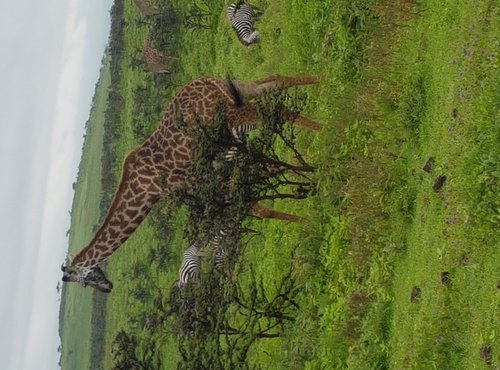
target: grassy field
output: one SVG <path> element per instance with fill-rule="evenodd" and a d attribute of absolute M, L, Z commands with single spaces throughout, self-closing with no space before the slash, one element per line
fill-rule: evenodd
<path fill-rule="evenodd" d="M 416 363 L 422 368 L 451 368 L 472 369 L 489 368 L 480 354 L 480 348 L 492 348 L 492 369 L 499 366 L 499 301 L 500 253 L 498 193 L 500 121 L 500 80 L 498 52 L 500 23 L 498 2 L 470 3 L 450 2 L 443 12 L 431 11 L 444 6 L 442 2 L 429 2 L 428 15 L 420 19 L 402 47 L 408 62 L 415 65 L 405 73 L 423 86 L 418 104 L 420 112 L 415 155 L 409 165 L 418 170 L 427 157 L 433 156 L 437 162 L 429 175 L 422 172 L 414 174 L 412 186 L 415 190 L 412 223 L 406 231 L 407 238 L 406 249 L 398 258 L 393 279 L 394 297 L 390 344 L 392 368 L 414 367 Z M 431 190 L 436 177 L 442 174 L 447 176 L 446 184 L 438 194 Z M 415 285 L 421 288 L 421 296 L 415 305 L 408 301 L 409 293 Z M 450 275 L 449 284 L 444 276 Z"/>
<path fill-rule="evenodd" d="M 258 25 L 263 41 L 247 49 L 239 44 L 223 17 L 224 1 L 214 1 L 206 18 L 208 29 L 193 33 L 183 30 L 176 37 L 177 72 L 168 83 L 132 65 L 149 27 L 131 3 L 125 2 L 125 52 L 119 89 L 125 101 L 117 152 L 120 159 L 140 141 L 137 134 L 137 117 L 144 119 L 147 133 L 154 127 L 174 88 L 199 75 L 224 77 L 229 73 L 239 79 L 257 79 L 273 73 L 293 75 L 323 75 L 326 82 L 305 89 L 309 99 L 304 114 L 324 124 L 322 133 L 300 133 L 298 143 L 306 159 L 318 167 L 315 192 L 308 200 L 275 202 L 275 208 L 298 214 L 307 220 L 301 224 L 286 224 L 275 221 L 251 221 L 251 227 L 260 231 L 245 247 L 243 279 L 250 280 L 250 275 L 260 276 L 270 293 L 292 265 L 294 278 L 301 283 L 296 321 L 284 327 L 281 338 L 263 339 L 250 349 L 250 362 L 260 369 L 330 369 L 495 369 L 500 366 L 499 314 L 500 244 L 499 236 L 500 90 L 500 3 L 488 0 L 401 1 L 333 1 L 311 2 L 286 0 L 255 2 L 265 11 Z M 134 332 L 147 343 L 149 331 L 137 327 L 132 318 L 155 309 L 151 295 L 159 289 L 166 295 L 174 279 L 186 244 L 181 233 L 186 214 L 181 210 L 167 219 L 156 214 L 149 218 L 111 259 L 107 270 L 115 286 L 107 305 L 105 370 L 112 368 L 111 343 L 120 329 Z M 78 183 L 72 225 L 75 251 L 79 240 L 88 239 L 92 223 L 74 218 L 80 214 L 76 205 L 99 201 L 82 199 L 98 192 L 85 190 L 86 172 L 82 169 Z M 155 351 L 162 358 L 162 369 L 175 369 L 179 360 L 175 339 L 167 327 Z M 85 301 L 75 295 L 88 293 L 78 287 L 71 287 L 67 324 L 73 328 L 87 321 L 70 324 Z M 168 264 L 161 270 L 150 256 L 168 239 Z M 191 2 L 178 0 L 174 5 L 180 14 L 187 14 Z M 137 103 L 136 87 L 147 89 L 146 100 Z M 72 359 L 78 354 L 85 365 L 86 348 L 75 347 Z M 159 225 L 170 232 L 166 240 L 159 233 Z M 439 189 L 435 181 L 443 174 L 447 178 Z M 62 363 L 66 369 L 82 368 L 74 363 Z M 422 170 L 431 156 L 434 165 Z"/>
<path fill-rule="evenodd" d="M 95 226 L 101 216 L 99 207 L 101 192 L 101 160 L 103 140 L 103 130 L 104 112 L 107 102 L 107 92 L 110 84 L 109 63 L 105 63 L 101 72 L 101 76 L 95 92 L 94 103 L 87 125 L 87 131 L 83 147 L 82 159 L 79 167 L 78 178 L 74 185 L 75 193 L 71 214 L 71 225 L 69 237 L 69 254 L 75 254 L 86 245 L 91 237 Z M 92 302 L 92 292 L 77 285 L 67 284 L 65 298 L 65 309 L 62 328 L 62 354 L 61 365 L 63 369 L 88 369 L 90 361 L 90 349 Z"/>

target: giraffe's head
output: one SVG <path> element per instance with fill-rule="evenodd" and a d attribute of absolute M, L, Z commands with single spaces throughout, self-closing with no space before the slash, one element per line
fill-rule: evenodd
<path fill-rule="evenodd" d="M 62 266 L 61 269 L 63 272 L 63 276 L 62 280 L 66 282 L 75 282 L 79 283 L 84 287 L 89 286 L 98 290 L 102 292 L 107 293 L 111 292 L 113 285 L 106 277 L 102 269 L 97 266 L 91 267 Z"/>

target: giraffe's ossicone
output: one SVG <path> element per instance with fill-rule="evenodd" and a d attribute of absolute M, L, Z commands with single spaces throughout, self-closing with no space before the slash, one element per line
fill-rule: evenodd
<path fill-rule="evenodd" d="M 222 108 L 226 116 L 230 131 L 242 125 L 254 124 L 259 121 L 259 113 L 251 100 L 270 90 L 286 89 L 292 86 L 318 83 L 322 79 L 318 77 L 287 77 L 274 75 L 264 79 L 248 82 L 233 81 L 202 77 L 190 81 L 179 90 L 173 98 L 164 114 L 159 126 L 145 142 L 128 154 L 124 162 L 120 181 L 104 221 L 88 245 L 84 248 L 63 268 L 63 281 L 76 282 L 84 286 L 90 286 L 105 292 L 110 292 L 113 286 L 98 266 L 126 241 L 159 200 L 170 195 L 174 190 L 184 190 L 188 192 L 197 184 L 192 184 L 193 155 L 191 149 L 193 138 L 189 136 L 190 127 L 197 124 L 211 125 L 216 114 L 216 110 Z M 252 207 L 252 212 L 258 216 L 281 219 L 289 221 L 298 221 L 296 216 L 274 211 L 268 211 L 257 204 Z M 309 129 L 320 130 L 319 124 L 304 117 L 292 115 L 295 123 Z M 178 120 L 182 120 L 184 124 L 178 126 Z"/>

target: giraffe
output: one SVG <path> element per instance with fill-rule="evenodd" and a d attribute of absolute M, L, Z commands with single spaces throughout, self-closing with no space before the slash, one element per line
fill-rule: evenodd
<path fill-rule="evenodd" d="M 168 74 L 172 73 L 168 66 L 164 63 L 169 60 L 173 60 L 178 59 L 174 57 L 166 56 L 159 50 L 153 47 L 152 44 L 153 38 L 155 34 L 154 27 L 151 27 L 146 38 L 142 52 L 146 67 L 150 72 L 157 73 L 164 73 Z"/>
<path fill-rule="evenodd" d="M 263 79 L 247 82 L 200 77 L 189 82 L 176 93 L 166 110 L 158 127 L 149 138 L 127 155 L 124 161 L 120 181 L 103 222 L 88 245 L 79 252 L 66 266 L 62 266 L 63 281 L 79 283 L 83 286 L 90 286 L 108 294 L 113 287 L 98 266 L 120 247 L 136 229 L 152 208 L 162 198 L 170 196 L 178 189 L 190 191 L 197 185 L 192 182 L 191 171 L 195 162 L 190 147 L 193 141 L 187 132 L 193 125 L 199 123 L 208 125 L 212 123 L 218 106 L 224 109 L 230 129 L 259 122 L 259 112 L 250 101 L 269 90 L 282 90 L 294 86 L 313 84 L 317 83 L 323 79 L 317 76 L 289 77 L 273 75 Z M 298 221 L 297 216 L 270 210 L 256 203 L 252 205 L 250 213 L 262 218 L 274 218 L 289 221 Z M 285 111 L 285 118 L 307 129 L 318 130 L 322 128 L 320 124 L 307 118 Z M 178 126 L 179 118 L 184 122 L 183 128 Z"/>
<path fill-rule="evenodd" d="M 155 15 L 160 14 L 160 12 L 158 8 L 154 5 L 149 2 L 151 1 L 145 0 L 134 0 L 134 2 L 141 14 L 145 17 L 147 17 Z"/>

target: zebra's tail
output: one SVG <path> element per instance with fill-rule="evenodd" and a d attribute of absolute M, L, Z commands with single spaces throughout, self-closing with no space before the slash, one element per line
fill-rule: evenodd
<path fill-rule="evenodd" d="M 241 92 L 235 83 L 233 79 L 228 76 L 226 78 L 226 83 L 228 90 L 230 94 L 233 99 L 235 107 L 238 108 L 242 107 L 244 104 L 244 100 L 243 96 Z"/>

